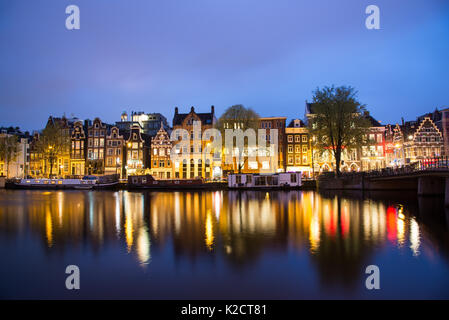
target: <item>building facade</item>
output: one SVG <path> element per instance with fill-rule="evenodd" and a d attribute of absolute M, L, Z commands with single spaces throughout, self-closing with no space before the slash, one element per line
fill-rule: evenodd
<path fill-rule="evenodd" d="M 160 128 L 155 136 L 151 138 L 151 173 L 155 179 L 173 179 L 173 168 L 172 163 L 170 158 L 171 150 L 173 145 L 168 132 L 164 128 L 162 122 Z"/>
<path fill-rule="evenodd" d="M 99 118 L 95 118 L 92 122 L 88 121 L 87 125 L 88 137 L 87 154 L 86 167 L 88 175 L 100 175 L 104 174 L 105 167 L 104 163 L 105 157 L 105 142 L 107 130 L 107 125 L 102 122 Z"/>
<path fill-rule="evenodd" d="M 286 172 L 302 172 L 310 178 L 312 175 L 312 166 L 310 142 L 308 129 L 300 119 L 293 119 L 285 129 L 285 134 L 284 143 Z"/>
<path fill-rule="evenodd" d="M 4 133 L 0 133 L 0 144 L 2 144 L 2 149 L 8 145 L 11 151 L 8 156 L 7 152 L 0 154 L 0 176 L 4 176 L 7 178 L 24 178 L 28 175 L 29 167 L 29 143 L 27 138 L 20 135 Z"/>
<path fill-rule="evenodd" d="M 203 150 L 211 143 L 211 139 L 204 134 L 206 130 L 213 128 L 216 122 L 214 106 L 211 106 L 211 112 L 207 113 L 197 113 L 192 105 L 190 113 L 179 113 L 178 107 L 175 107 L 175 114 L 173 120 L 173 129 L 178 140 L 174 140 L 174 149 L 178 155 L 178 159 L 173 164 L 174 174 L 174 178 L 187 179 L 200 178 L 207 179 L 222 178 L 221 157 L 216 157 L 212 154 L 207 154 L 203 155 Z M 194 134 L 194 124 L 201 124 L 201 132 Z M 188 145 L 181 144 L 179 139 L 188 141 Z M 178 129 L 185 130 L 183 134 L 178 134 Z"/>
<path fill-rule="evenodd" d="M 442 156 L 444 152 L 444 142 L 442 133 L 440 130 L 430 117 L 426 117 L 419 121 L 412 121 L 406 122 L 402 125 L 397 124 L 394 129 L 393 141 L 394 147 L 394 154 L 392 164 L 394 166 L 398 166 L 409 165 L 424 160 Z"/>
<path fill-rule="evenodd" d="M 361 169 L 363 171 L 379 170 L 386 167 L 386 158 L 385 151 L 386 147 L 385 142 L 385 126 L 382 126 L 380 123 L 367 113 L 366 112 L 365 116 L 369 122 L 370 126 L 364 140 L 367 142 L 362 146 L 360 155 Z"/>
<path fill-rule="evenodd" d="M 106 135 L 105 165 L 105 174 L 115 174 L 122 175 L 123 158 L 123 154 L 125 143 L 124 136 L 120 132 L 118 127 L 113 126 L 108 128 L 108 134 Z"/>
<path fill-rule="evenodd" d="M 85 166 L 86 162 L 86 136 L 83 123 L 82 121 L 77 121 L 73 123 L 71 135 L 71 154 L 70 161 L 71 171 L 70 176 L 81 176 L 86 174 Z"/>
<path fill-rule="evenodd" d="M 281 172 L 285 171 L 285 154 L 284 145 L 286 125 L 286 117 L 260 117 L 259 120 L 259 129 L 265 130 L 264 135 L 267 144 L 269 144 L 272 139 L 271 135 L 272 133 L 271 129 L 277 130 L 277 141 L 278 145 L 277 156 L 277 165 L 268 164 L 274 169 L 273 171 Z M 263 168 L 267 168 L 266 160 L 261 159 Z"/>
<path fill-rule="evenodd" d="M 136 125 L 140 125 L 141 132 L 153 138 L 158 132 L 162 122 L 165 131 L 169 132 L 171 129 L 165 116 L 159 113 L 145 113 L 141 111 L 137 112 L 132 111 L 130 118 L 126 112 L 123 112 L 121 116 L 121 121 L 116 123 L 116 126 L 121 130 L 130 130 L 132 126 Z"/>
<path fill-rule="evenodd" d="M 150 168 L 149 163 L 150 161 L 149 144 L 148 142 L 150 138 L 142 133 L 139 125 L 133 125 L 130 130 L 124 134 L 125 140 L 126 161 L 125 162 L 126 175 L 134 175 L 143 174 L 145 170 Z"/>

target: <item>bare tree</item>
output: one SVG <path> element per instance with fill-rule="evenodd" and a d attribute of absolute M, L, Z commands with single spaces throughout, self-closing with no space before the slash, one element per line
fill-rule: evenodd
<path fill-rule="evenodd" d="M 342 86 L 337 88 L 333 87 L 324 87 L 321 91 L 318 87 L 314 92 L 312 113 L 309 120 L 309 128 L 311 135 L 315 137 L 313 144 L 314 149 L 322 153 L 327 150 L 331 150 L 335 160 L 336 175 L 340 176 L 340 169 L 342 150 L 345 149 L 357 148 L 364 144 L 364 137 L 369 124 L 365 116 L 366 111 L 365 106 L 360 104 L 357 100 L 356 96 L 357 92 L 351 87 Z"/>
<path fill-rule="evenodd" d="M 18 137 L 15 135 L 11 135 L 5 134 L 1 136 L 0 137 L 0 160 L 4 162 L 6 167 L 6 177 L 8 177 L 9 173 L 9 165 L 11 161 L 15 161 L 16 160 L 19 153 L 19 146 Z"/>
<path fill-rule="evenodd" d="M 234 105 L 228 108 L 220 118 L 217 122 L 216 127 L 221 133 L 224 138 L 226 129 L 240 130 L 245 131 L 249 129 L 253 129 L 257 133 L 259 125 L 259 115 L 254 111 L 250 108 L 246 108 L 240 104 L 238 105 Z M 241 173 L 243 167 L 248 158 L 245 154 L 248 155 L 248 149 L 253 146 L 249 145 L 248 139 L 245 140 L 243 148 L 238 148 L 238 153 L 237 168 L 239 173 Z M 232 152 L 232 150 L 227 150 L 227 152 Z"/>
<path fill-rule="evenodd" d="M 42 154 L 45 161 L 48 161 L 50 169 L 49 176 L 51 178 L 53 174 L 53 168 L 54 164 L 57 160 L 57 158 L 69 152 L 70 144 L 70 138 L 59 124 L 55 123 L 57 124 L 52 125 L 48 125 L 42 132 L 39 139 L 36 143 L 36 148 L 38 153 Z"/>

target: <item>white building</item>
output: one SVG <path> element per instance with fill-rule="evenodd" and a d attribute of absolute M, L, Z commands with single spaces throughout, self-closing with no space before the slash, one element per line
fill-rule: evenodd
<path fill-rule="evenodd" d="M 5 176 L 8 178 L 25 178 L 27 174 L 29 164 L 28 157 L 28 147 L 29 149 L 28 139 L 24 138 L 18 137 L 18 141 L 17 154 L 13 158 L 8 161 L 8 159 L 5 159 L 0 156 L 0 176 Z M 9 137 L 14 136 L 10 134 L 2 133 L 0 135 L 0 140 Z"/>

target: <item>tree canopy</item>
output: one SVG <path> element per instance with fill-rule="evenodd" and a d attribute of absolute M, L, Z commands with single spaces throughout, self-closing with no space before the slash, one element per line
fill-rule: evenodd
<path fill-rule="evenodd" d="M 309 118 L 309 128 L 312 139 L 313 148 L 321 152 L 331 150 L 334 157 L 337 177 L 340 175 L 341 156 L 344 149 L 348 150 L 359 147 L 364 144 L 366 130 L 369 126 L 369 122 L 366 116 L 367 113 L 365 107 L 357 99 L 357 93 L 354 88 L 345 86 L 337 87 L 331 87 L 317 88 L 314 92 L 312 108 Z"/>
<path fill-rule="evenodd" d="M 68 153 L 70 149 L 70 138 L 59 124 L 52 125 L 47 125 L 40 135 L 38 140 L 36 143 L 37 152 L 43 155 L 44 159 L 49 162 L 50 171 L 49 175 L 51 178 L 53 171 L 53 166 L 56 161 L 58 157 Z"/>
<path fill-rule="evenodd" d="M 4 162 L 5 163 L 6 171 L 6 176 L 8 176 L 9 167 L 9 163 L 12 161 L 16 160 L 17 156 L 19 152 L 19 143 L 17 135 L 13 135 L 4 134 L 0 136 L 0 160 Z"/>
<path fill-rule="evenodd" d="M 252 129 L 256 135 L 259 127 L 259 116 L 255 111 L 250 108 L 247 108 L 240 104 L 237 105 L 234 105 L 228 108 L 219 119 L 215 127 L 220 131 L 222 137 L 226 137 L 226 130 L 234 130 L 238 135 L 232 138 L 235 140 L 236 149 L 232 148 L 230 151 L 225 146 L 225 154 L 229 155 L 230 154 L 237 158 L 236 164 L 238 168 L 238 172 L 240 173 L 248 157 L 248 148 L 256 147 L 256 140 L 249 137 L 244 137 L 245 130 Z M 243 146 L 239 146 L 238 140 L 241 139 Z M 231 142 L 224 142 L 228 145 Z M 233 153 L 237 150 L 236 154 Z"/>

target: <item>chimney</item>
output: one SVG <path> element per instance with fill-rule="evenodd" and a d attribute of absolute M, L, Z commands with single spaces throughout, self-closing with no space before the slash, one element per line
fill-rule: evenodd
<path fill-rule="evenodd" d="M 211 112 L 213 116 L 214 113 L 214 105 L 211 106 Z"/>
<path fill-rule="evenodd" d="M 178 113 L 178 107 L 175 107 L 175 115 L 179 114 Z"/>
<path fill-rule="evenodd" d="M 194 112 L 194 106 L 191 107 L 191 112 Z"/>

